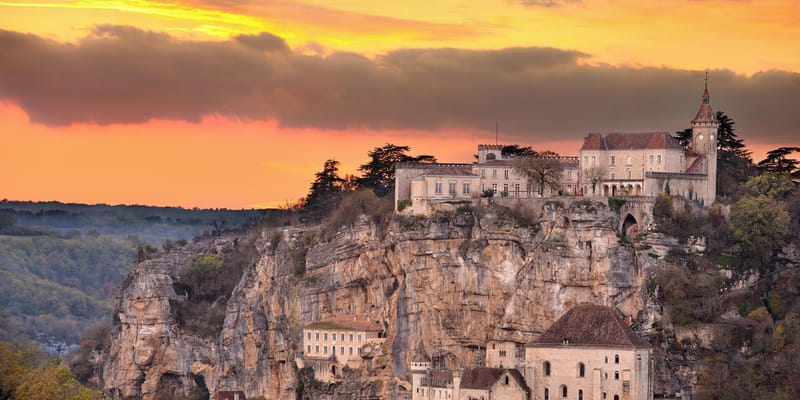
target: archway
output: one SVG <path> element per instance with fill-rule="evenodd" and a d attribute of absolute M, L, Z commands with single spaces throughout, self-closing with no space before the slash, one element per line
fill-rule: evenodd
<path fill-rule="evenodd" d="M 335 377 L 336 375 L 336 365 L 331 365 L 331 375 Z"/>
<path fill-rule="evenodd" d="M 640 228 L 636 219 L 632 214 L 627 214 L 623 222 L 622 226 L 621 233 L 623 237 L 637 237 L 640 231 Z"/>

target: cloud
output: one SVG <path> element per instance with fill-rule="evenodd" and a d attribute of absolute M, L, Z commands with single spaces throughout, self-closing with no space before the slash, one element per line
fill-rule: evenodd
<path fill-rule="evenodd" d="M 578 51 L 536 47 L 493 50 L 468 50 L 441 48 L 396 50 L 371 59 L 351 52 L 320 55 L 293 52 L 281 38 L 268 33 L 252 36 L 239 36 L 227 42 L 180 42 L 165 34 L 142 31 L 131 27 L 101 26 L 76 44 L 65 44 L 17 32 L 0 31 L 0 99 L 13 101 L 23 107 L 34 122 L 54 126 L 76 123 L 115 124 L 139 123 L 154 119 L 200 121 L 204 115 L 219 114 L 237 118 L 263 120 L 274 118 L 282 126 L 339 130 L 348 128 L 433 130 L 458 127 L 493 130 L 496 120 L 507 139 L 528 142 L 581 137 L 590 131 L 680 130 L 686 127 L 699 106 L 704 72 L 698 71 L 589 64 L 592 56 Z M 800 120 L 795 106 L 800 103 L 800 73 L 768 70 L 749 77 L 721 70 L 709 73 L 713 108 L 725 110 L 735 120 L 741 137 L 778 142 L 796 141 Z"/>

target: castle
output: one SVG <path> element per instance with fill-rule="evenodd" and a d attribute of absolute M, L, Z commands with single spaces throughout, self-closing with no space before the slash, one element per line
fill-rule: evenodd
<path fill-rule="evenodd" d="M 563 169 L 557 191 L 546 187 L 541 193 L 542 197 L 561 195 L 620 197 L 631 196 L 656 196 L 666 190 L 710 206 L 716 199 L 717 139 L 718 122 L 710 104 L 710 97 L 706 83 L 699 109 L 691 121 L 692 137 L 691 143 L 684 147 L 667 132 L 623 133 L 588 133 L 577 156 L 554 156 Z M 528 179 L 513 168 L 513 156 L 503 153 L 504 146 L 479 144 L 477 163 L 398 163 L 395 167 L 395 188 L 396 212 L 399 204 L 410 202 L 409 209 L 412 214 L 427 214 L 434 204 L 475 199 L 488 193 L 505 197 L 540 197 L 540 192 L 531 186 Z"/>

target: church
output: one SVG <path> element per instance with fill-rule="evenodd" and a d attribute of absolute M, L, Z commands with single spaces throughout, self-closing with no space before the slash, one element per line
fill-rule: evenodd
<path fill-rule="evenodd" d="M 490 191 L 493 196 L 508 197 L 591 196 L 617 197 L 636 196 L 654 197 L 665 191 L 691 199 L 705 205 L 711 205 L 716 199 L 717 139 L 718 122 L 710 104 L 710 96 L 706 82 L 699 109 L 691 121 L 692 139 L 688 146 L 683 146 L 667 132 L 619 133 L 590 133 L 586 136 L 577 156 L 555 156 L 563 169 L 558 190 L 547 189 L 541 194 L 530 186 L 526 178 L 513 169 L 513 156 L 502 153 L 503 145 L 478 144 L 478 160 L 474 163 L 436 163 L 432 164 L 398 163 L 395 167 L 395 189 L 396 211 L 400 211 L 399 204 L 407 205 L 411 214 L 428 214 L 437 203 L 461 202 L 481 197 Z"/>

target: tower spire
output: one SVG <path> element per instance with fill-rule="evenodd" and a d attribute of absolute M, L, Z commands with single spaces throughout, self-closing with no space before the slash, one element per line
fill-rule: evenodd
<path fill-rule="evenodd" d="M 708 90 L 708 71 L 705 71 L 705 80 L 703 98 L 703 104 L 709 104 L 710 98 L 710 96 Z"/>

